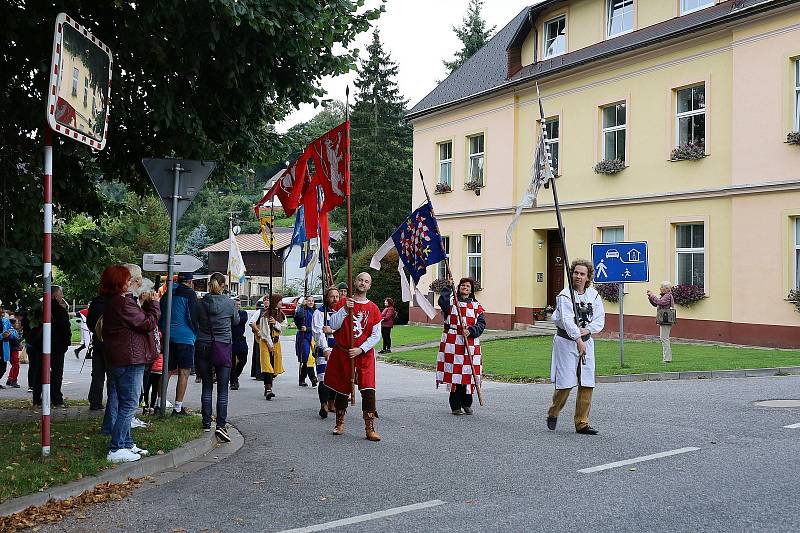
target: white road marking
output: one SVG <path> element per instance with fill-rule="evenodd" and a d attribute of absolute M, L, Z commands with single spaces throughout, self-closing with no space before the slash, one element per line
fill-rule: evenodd
<path fill-rule="evenodd" d="M 333 521 L 325 523 L 282 531 L 278 533 L 307 533 L 332 529 L 339 527 L 360 523 L 404 513 L 434 507 L 445 504 L 445 502 L 440 500 L 433 500 L 424 502 L 398 507 L 376 512 Z"/>
<path fill-rule="evenodd" d="M 581 473 L 591 473 L 619 467 L 642 462 L 666 457 L 699 450 L 701 448 L 693 447 L 686 447 L 682 448 L 640 457 L 615 462 L 578 470 Z"/>
<path fill-rule="evenodd" d="M 795 423 L 797 424 L 794 424 L 783 426 L 785 428 L 792 429 L 796 429 L 800 428 L 800 423 Z"/>

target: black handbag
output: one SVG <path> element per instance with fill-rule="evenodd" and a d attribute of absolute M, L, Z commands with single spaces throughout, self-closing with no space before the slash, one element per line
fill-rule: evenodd
<path fill-rule="evenodd" d="M 665 309 L 657 309 L 656 322 L 659 325 L 666 325 L 671 326 L 675 324 L 677 319 L 676 314 L 676 309 L 672 307 Z"/>

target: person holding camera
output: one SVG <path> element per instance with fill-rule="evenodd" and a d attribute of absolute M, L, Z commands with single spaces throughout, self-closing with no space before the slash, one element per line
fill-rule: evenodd
<path fill-rule="evenodd" d="M 665 363 L 671 363 L 672 357 L 670 339 L 670 331 L 676 320 L 674 305 L 674 298 L 672 294 L 672 284 L 667 281 L 663 281 L 660 287 L 660 296 L 656 296 L 655 294 L 648 290 L 647 295 L 650 302 L 657 310 L 656 322 L 659 326 L 660 332 L 660 338 L 662 345 L 662 361 Z"/>
<path fill-rule="evenodd" d="M 569 287 L 564 288 L 556 297 L 556 308 L 552 317 L 558 331 L 553 340 L 551 371 L 551 380 L 555 387 L 551 405 L 548 411 L 547 426 L 549 430 L 555 430 L 559 413 L 564 407 L 572 389 L 577 386 L 578 390 L 574 419 L 575 431 L 580 434 L 595 435 L 599 431 L 589 425 L 588 420 L 595 381 L 595 368 L 594 345 L 592 335 L 602 331 L 605 317 L 604 306 L 598 292 L 591 286 L 594 270 L 593 263 L 583 259 L 578 259 L 572 262 L 570 269 L 570 278 L 574 295 L 574 307 Z"/>

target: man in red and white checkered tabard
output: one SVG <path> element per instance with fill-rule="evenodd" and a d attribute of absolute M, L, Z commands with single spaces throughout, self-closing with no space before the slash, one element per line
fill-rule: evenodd
<path fill-rule="evenodd" d="M 441 292 L 438 300 L 444 319 L 444 326 L 437 359 L 436 385 L 445 384 L 450 392 L 449 401 L 452 415 L 472 414 L 472 396 L 476 384 L 480 385 L 482 360 L 479 338 L 485 328 L 484 310 L 474 296 L 475 282 L 472 278 L 462 278 L 459 282 L 457 292 L 454 299 L 452 279 Z"/>

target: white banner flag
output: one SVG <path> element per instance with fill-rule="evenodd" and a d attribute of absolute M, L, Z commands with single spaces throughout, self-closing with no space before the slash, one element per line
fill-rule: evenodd
<path fill-rule="evenodd" d="M 236 237 L 231 229 L 229 236 L 229 252 L 228 271 L 230 275 L 238 279 L 242 286 L 245 282 L 245 275 L 246 269 Z"/>

